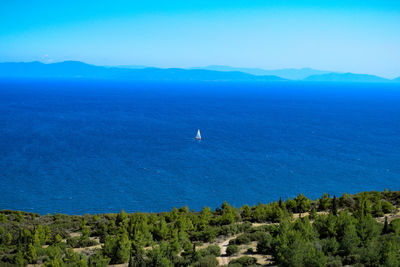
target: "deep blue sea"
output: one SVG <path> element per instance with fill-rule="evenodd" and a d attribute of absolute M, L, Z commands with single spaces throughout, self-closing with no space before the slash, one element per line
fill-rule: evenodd
<path fill-rule="evenodd" d="M 118 212 L 122 209 L 129 212 L 142 211 L 159 212 L 186 205 L 191 209 L 199 210 L 204 206 L 215 208 L 225 200 L 234 205 L 265 203 L 278 199 L 296 196 L 301 192 L 314 199 L 325 192 L 338 195 L 366 190 L 400 189 L 400 84 L 297 83 L 293 82 L 267 83 L 238 83 L 218 82 L 188 83 L 143 83 L 100 81 L 36 81 L 21 81 L 0 81 L 0 208 L 30 211 L 43 214 L 55 212 L 73 214 Z M 198 128 L 202 131 L 203 141 L 193 140 Z"/>

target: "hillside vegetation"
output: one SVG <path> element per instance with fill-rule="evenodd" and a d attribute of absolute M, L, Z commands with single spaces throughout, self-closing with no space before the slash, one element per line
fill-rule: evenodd
<path fill-rule="evenodd" d="M 213 211 L 207 207 L 198 212 L 191 211 L 186 207 L 162 213 L 128 213 L 75 216 L 58 214 L 41 216 L 33 213 L 4 210 L 0 212 L 0 266 L 9 266 L 34 264 L 48 266 L 104 266 L 118 264 L 125 266 L 215 266 L 219 265 L 242 266 L 272 265 L 277 266 L 400 266 L 400 217 L 398 212 L 400 205 L 400 192 L 386 191 L 382 192 L 364 192 L 353 195 L 345 194 L 337 198 L 326 194 L 315 200 L 308 199 L 301 194 L 293 199 L 282 200 L 250 207 L 246 205 L 239 208 L 234 207 L 225 202 Z"/>

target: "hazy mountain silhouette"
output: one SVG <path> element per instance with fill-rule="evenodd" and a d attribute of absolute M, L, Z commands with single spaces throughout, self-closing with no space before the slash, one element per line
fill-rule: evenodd
<path fill-rule="evenodd" d="M 123 68 L 134 69 L 138 69 L 151 68 L 150 66 L 144 65 L 117 65 L 115 66 L 107 66 L 110 67 Z"/>
<path fill-rule="evenodd" d="M 363 74 L 345 73 L 327 73 L 329 74 L 313 75 L 308 77 L 302 80 L 307 81 L 314 81 L 333 82 L 387 82 L 391 81 L 391 80 L 376 76 L 372 75 Z"/>
<path fill-rule="evenodd" d="M 0 63 L 0 77 L 17 78 L 73 78 L 106 79 L 139 80 L 148 81 L 152 80 L 195 81 L 281 81 L 285 80 L 276 76 L 257 76 L 246 73 L 236 71 L 230 72 L 224 72 L 208 70 L 196 69 L 191 70 L 175 68 L 164 69 L 156 68 L 146 68 L 138 69 L 128 68 L 106 67 L 92 65 L 76 61 L 65 61 L 65 62 L 46 64 L 38 62 L 20 63 Z"/>
<path fill-rule="evenodd" d="M 77 61 L 65 61 L 65 62 L 46 64 L 39 62 L 16 63 L 12 62 L 0 63 L 0 77 L 7 78 L 76 78 L 99 79 L 131 80 L 144 81 L 230 81 L 280 81 L 291 80 L 298 80 L 306 75 L 310 73 L 321 73 L 311 75 L 301 79 L 301 81 L 342 82 L 389 82 L 391 81 L 400 82 L 400 77 L 396 79 L 391 80 L 372 75 L 347 73 L 324 73 L 324 71 L 320 71 L 307 68 L 301 69 L 285 69 L 272 71 L 257 69 L 236 68 L 224 66 L 209 66 L 204 69 L 196 68 L 192 69 L 170 68 L 165 69 L 140 66 L 135 66 L 109 67 L 92 65 Z M 253 74 L 247 73 L 251 70 Z"/>
<path fill-rule="evenodd" d="M 254 75 L 271 75 L 280 77 L 285 79 L 294 80 L 301 80 L 312 75 L 316 75 L 330 73 L 332 72 L 328 71 L 317 70 L 310 68 L 300 68 L 302 69 L 289 68 L 273 70 L 268 70 L 257 68 L 239 68 L 227 66 L 217 65 L 211 65 L 209 66 L 191 68 L 194 69 L 203 69 L 219 71 L 238 71 L 248 73 Z"/>

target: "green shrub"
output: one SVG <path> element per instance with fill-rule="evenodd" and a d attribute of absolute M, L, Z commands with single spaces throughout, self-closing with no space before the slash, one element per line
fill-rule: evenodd
<path fill-rule="evenodd" d="M 207 255 L 194 264 L 195 267 L 213 267 L 218 266 L 218 262 L 215 256 L 213 255 Z"/>
<path fill-rule="evenodd" d="M 257 252 L 261 254 L 269 254 L 271 250 L 272 236 L 269 234 L 265 234 L 262 238 L 262 239 L 258 241 L 257 246 Z"/>
<path fill-rule="evenodd" d="M 2 213 L 0 213 L 0 223 L 7 223 L 8 220 L 6 215 Z"/>
<path fill-rule="evenodd" d="M 250 235 L 246 233 L 239 235 L 237 238 L 230 240 L 229 244 L 234 244 L 239 245 L 246 244 L 250 243 L 251 239 L 250 241 Z"/>
<path fill-rule="evenodd" d="M 382 211 L 385 213 L 391 213 L 394 209 L 393 205 L 390 202 L 383 200 L 381 204 L 382 204 Z"/>
<path fill-rule="evenodd" d="M 100 267 L 104 267 L 108 266 L 109 262 L 110 262 L 110 258 L 103 256 L 102 253 L 98 252 L 98 253 L 91 255 L 88 260 L 88 264 L 89 266 Z"/>
<path fill-rule="evenodd" d="M 253 257 L 248 256 L 244 256 L 236 259 L 234 259 L 229 262 L 229 266 L 233 265 L 234 264 L 240 264 L 242 266 L 249 266 L 253 265 L 257 263 L 257 259 Z"/>
<path fill-rule="evenodd" d="M 400 235 L 400 219 L 397 219 L 393 220 L 390 224 L 389 229 L 397 235 Z"/>
<path fill-rule="evenodd" d="M 67 238 L 67 243 L 70 247 L 77 248 L 88 247 L 93 246 L 98 244 L 99 243 L 95 240 L 94 240 L 87 238 L 77 237 L 73 237 L 68 239 Z"/>
<path fill-rule="evenodd" d="M 255 232 L 254 232 L 250 234 L 249 235 L 250 240 L 253 241 L 259 241 L 264 239 L 268 234 L 268 233 L 261 231 L 257 231 Z"/>
<path fill-rule="evenodd" d="M 205 256 L 209 255 L 213 255 L 217 257 L 220 256 L 221 253 L 220 248 L 218 245 L 211 245 L 206 248 L 199 250 L 200 255 L 204 257 Z"/>
<path fill-rule="evenodd" d="M 332 257 L 328 257 L 327 263 L 327 267 L 340 267 L 342 266 L 342 262 L 340 257 L 338 256 L 335 257 L 331 256 Z"/>
<path fill-rule="evenodd" d="M 236 245 L 228 245 L 227 249 L 226 250 L 226 254 L 229 256 L 233 255 L 237 253 L 238 253 L 239 249 L 240 248 Z"/>
<path fill-rule="evenodd" d="M 208 246 L 206 250 L 209 252 L 209 255 L 213 255 L 217 257 L 221 255 L 221 251 L 219 246 L 217 245 L 211 245 L 209 246 Z"/>

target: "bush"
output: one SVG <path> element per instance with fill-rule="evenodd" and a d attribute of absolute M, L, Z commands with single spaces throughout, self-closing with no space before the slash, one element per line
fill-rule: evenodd
<path fill-rule="evenodd" d="M 240 248 L 236 245 L 230 245 L 227 247 L 226 254 L 229 256 L 234 255 L 234 254 L 238 253 L 239 249 Z"/>
<path fill-rule="evenodd" d="M 229 262 L 229 266 L 233 265 L 234 264 L 240 264 L 242 266 L 249 266 L 253 265 L 257 263 L 257 259 L 253 257 L 248 256 L 244 256 L 236 259 L 234 259 Z"/>
<path fill-rule="evenodd" d="M 257 252 L 261 254 L 267 254 L 269 253 L 271 249 L 272 237 L 270 234 L 265 234 L 262 239 L 258 241 L 257 246 Z"/>
<path fill-rule="evenodd" d="M 98 244 L 98 242 L 94 240 L 89 239 L 89 238 L 74 237 L 72 238 L 67 239 L 67 244 L 71 247 L 75 248 L 88 247 L 93 246 Z"/>
<path fill-rule="evenodd" d="M 342 266 L 342 262 L 339 256 L 334 257 L 332 256 L 330 257 L 328 257 L 327 266 L 328 267 L 340 267 Z"/>
<path fill-rule="evenodd" d="M 326 211 L 330 208 L 331 204 L 331 199 L 329 195 L 325 193 L 324 193 L 322 197 L 319 199 L 318 210 L 322 211 Z"/>
<path fill-rule="evenodd" d="M 228 243 L 233 245 L 234 244 L 238 245 L 247 244 L 251 242 L 249 234 L 245 233 L 241 235 L 236 238 L 231 240 L 231 241 Z"/>
<path fill-rule="evenodd" d="M 239 232 L 245 232 L 249 231 L 252 227 L 252 223 L 247 221 L 245 222 L 244 222 L 241 224 L 237 225 L 238 227 Z"/>
<path fill-rule="evenodd" d="M 391 213 L 394 209 L 393 205 L 390 202 L 383 200 L 381 204 L 382 204 L 382 209 L 384 213 Z"/>
<path fill-rule="evenodd" d="M 212 227 L 208 226 L 207 228 L 200 232 L 195 232 L 192 234 L 194 240 L 205 242 L 211 242 L 216 238 L 218 229 L 216 227 Z"/>
<path fill-rule="evenodd" d="M 219 246 L 217 245 L 209 245 L 211 246 L 207 247 L 207 251 L 208 251 L 210 255 L 213 255 L 217 257 L 221 255 L 221 251 Z"/>
<path fill-rule="evenodd" d="M 309 214 L 309 218 L 310 220 L 314 220 L 317 216 L 317 212 L 315 208 L 312 208 Z"/>
<path fill-rule="evenodd" d="M 217 257 L 221 255 L 220 247 L 217 245 L 211 245 L 206 248 L 199 250 L 200 253 L 202 257 L 209 255 L 213 255 Z"/>
<path fill-rule="evenodd" d="M 340 201 L 342 201 L 342 205 L 349 208 L 351 210 L 355 210 L 356 206 L 356 202 L 353 197 L 348 195 L 344 195 L 342 200 Z"/>
<path fill-rule="evenodd" d="M 255 232 L 250 234 L 249 236 L 251 241 L 259 241 L 264 239 L 268 235 L 269 235 L 268 233 L 261 231 L 257 231 Z"/>
<path fill-rule="evenodd" d="M 400 235 L 400 219 L 397 219 L 393 220 L 390 224 L 389 229 L 397 235 Z"/>
<path fill-rule="evenodd" d="M 321 239 L 320 244 L 324 253 L 327 255 L 331 254 L 334 255 L 336 254 L 338 250 L 340 245 L 336 240 L 334 237 L 332 238 Z"/>
<path fill-rule="evenodd" d="M 215 256 L 213 255 L 207 255 L 194 264 L 195 267 L 211 267 L 218 266 L 218 262 Z"/>
<path fill-rule="evenodd" d="M 90 256 L 88 260 L 88 262 L 89 266 L 104 267 L 108 266 L 109 262 L 110 262 L 110 258 L 108 258 L 104 256 L 99 252 L 97 252 L 97 253 Z"/>
<path fill-rule="evenodd" d="M 233 224 L 229 225 L 224 225 L 219 228 L 219 235 L 223 235 L 225 236 L 230 235 L 234 235 L 240 232 L 241 232 L 241 230 L 237 224 Z"/>
<path fill-rule="evenodd" d="M 0 223 L 6 223 L 8 220 L 6 215 L 2 213 L 0 213 Z"/>

